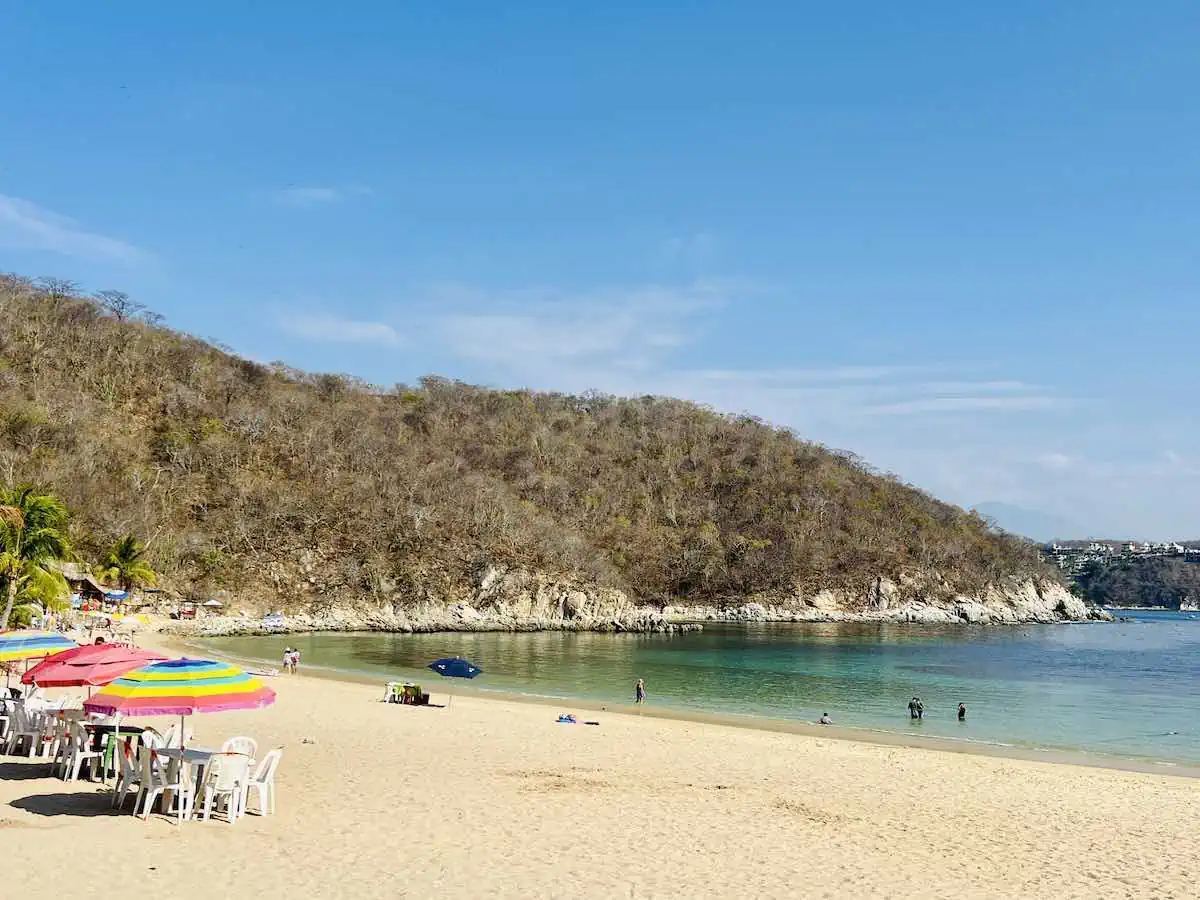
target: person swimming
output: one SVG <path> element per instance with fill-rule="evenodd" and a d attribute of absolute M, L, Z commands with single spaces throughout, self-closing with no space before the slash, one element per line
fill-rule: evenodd
<path fill-rule="evenodd" d="M 832 725 L 833 722 L 829 714 L 826 712 L 822 714 L 822 715 L 818 721 L 819 724 L 824 725 Z"/>

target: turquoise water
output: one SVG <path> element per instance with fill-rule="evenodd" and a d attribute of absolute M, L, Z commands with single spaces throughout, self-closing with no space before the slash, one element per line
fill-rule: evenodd
<path fill-rule="evenodd" d="M 470 684 L 474 688 L 608 702 L 631 703 L 635 679 L 645 678 L 650 703 L 666 707 L 812 721 L 827 711 L 839 725 L 978 741 L 1195 763 L 1200 759 L 1200 620 L 1195 614 L 1135 612 L 1130 622 L 1001 628 L 826 624 L 708 625 L 702 633 L 671 636 L 549 633 L 391 634 L 319 634 L 215 639 L 207 643 L 229 654 L 278 662 L 286 643 L 303 651 L 303 664 L 387 678 L 415 676 L 428 685 L 439 678 L 421 667 L 437 657 L 460 655 L 481 666 L 485 673 Z M 906 702 L 915 694 L 923 698 L 925 719 L 910 722 Z M 959 724 L 954 713 L 960 701 L 968 706 L 968 721 Z"/>

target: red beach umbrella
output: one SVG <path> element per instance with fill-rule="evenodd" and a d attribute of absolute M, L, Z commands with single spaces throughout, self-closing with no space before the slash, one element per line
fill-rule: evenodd
<path fill-rule="evenodd" d="M 104 686 L 123 675 L 151 663 L 168 659 L 164 655 L 126 644 L 107 643 L 86 645 L 58 653 L 45 659 L 22 676 L 22 684 L 35 684 L 41 687 L 95 687 Z"/>

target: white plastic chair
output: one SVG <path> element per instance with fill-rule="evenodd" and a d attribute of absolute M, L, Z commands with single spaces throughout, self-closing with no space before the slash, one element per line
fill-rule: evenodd
<path fill-rule="evenodd" d="M 70 749 L 66 764 L 63 771 L 63 781 L 77 781 L 83 762 L 89 763 L 89 773 L 94 775 L 97 761 L 103 761 L 103 751 L 91 751 L 89 737 L 83 726 L 78 722 L 71 722 L 70 727 Z"/>
<path fill-rule="evenodd" d="M 55 718 L 40 711 L 31 710 L 26 706 L 18 707 L 17 727 L 10 734 L 8 752 L 10 756 L 22 740 L 26 741 L 28 758 L 51 755 L 58 745 Z"/>
<path fill-rule="evenodd" d="M 238 736 L 227 739 L 220 748 L 220 753 L 236 753 L 246 755 L 252 762 L 256 759 L 257 749 L 257 742 L 253 739 L 248 737 Z"/>
<path fill-rule="evenodd" d="M 70 740 L 67 723 L 54 711 L 48 711 L 41 715 L 42 731 L 39 752 L 42 757 L 57 759 L 64 743 L 69 744 Z"/>
<path fill-rule="evenodd" d="M 190 767 L 185 764 L 180 764 L 173 775 L 168 776 L 155 750 L 145 746 L 140 753 L 140 765 L 141 787 L 137 801 L 141 806 L 141 818 L 147 820 L 154 803 L 165 791 L 170 790 L 175 792 L 177 804 L 177 820 L 179 824 L 191 816 L 194 796 L 193 788 L 190 778 Z"/>
<path fill-rule="evenodd" d="M 52 773 L 65 779 L 70 765 L 74 743 L 70 728 L 70 723 L 60 722 L 57 726 L 61 735 L 56 747 L 52 767 Z"/>
<path fill-rule="evenodd" d="M 14 755 L 24 740 L 28 745 L 28 754 L 30 758 L 34 756 L 40 742 L 42 731 L 39 715 L 31 713 L 22 702 L 14 706 L 12 724 L 10 728 L 6 748 L 6 755 Z"/>
<path fill-rule="evenodd" d="M 200 788 L 200 794 L 203 798 L 203 810 L 200 816 L 206 820 L 210 819 L 214 801 L 218 804 L 223 800 L 226 808 L 226 816 L 229 823 L 234 825 L 243 813 L 243 805 L 250 780 L 250 757 L 242 753 L 223 752 L 212 755 L 206 768 L 204 781 Z"/>
<path fill-rule="evenodd" d="M 112 807 L 122 811 L 125 803 L 131 791 L 137 791 L 136 797 L 140 797 L 141 777 L 139 769 L 134 760 L 130 744 L 123 742 L 119 742 L 114 751 L 117 761 L 118 773 L 113 794 Z M 135 814 L 137 806 L 135 801 Z"/>
<path fill-rule="evenodd" d="M 254 791 L 257 798 L 258 815 L 275 814 L 275 775 L 283 753 L 282 748 L 277 748 L 268 752 L 256 771 L 246 784 L 243 793 L 241 804 L 243 814 L 247 812 L 250 792 Z"/>
<path fill-rule="evenodd" d="M 170 749 L 178 747 L 177 741 L 178 737 L 178 729 L 176 724 L 172 723 L 161 736 L 161 747 Z"/>

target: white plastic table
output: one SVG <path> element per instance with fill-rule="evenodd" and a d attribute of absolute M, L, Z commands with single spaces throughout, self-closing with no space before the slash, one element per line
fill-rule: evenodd
<path fill-rule="evenodd" d="M 159 756 L 171 761 L 167 774 L 168 780 L 174 781 L 181 763 L 186 763 L 191 770 L 191 776 L 193 787 L 197 786 L 200 782 L 202 770 L 210 761 L 212 756 L 219 751 L 206 748 L 195 747 L 186 749 L 174 748 L 155 748 L 154 752 Z M 162 809 L 170 810 L 174 800 L 174 790 L 165 790 L 162 796 Z"/>

